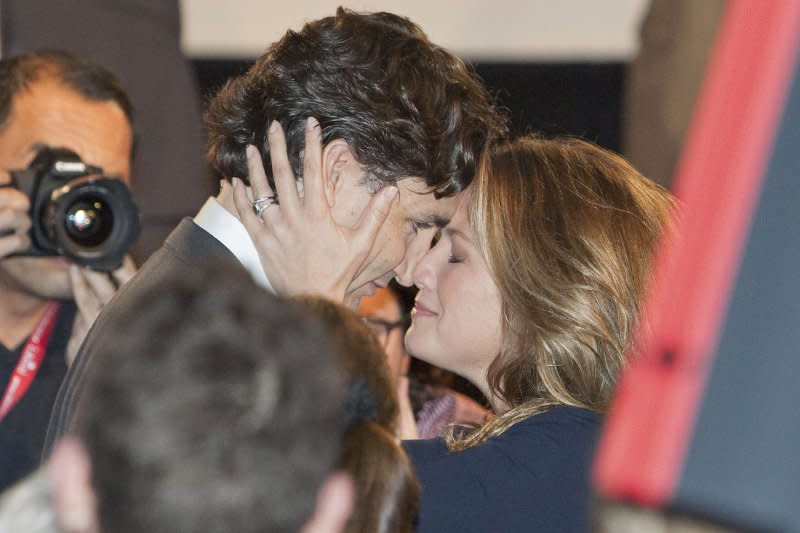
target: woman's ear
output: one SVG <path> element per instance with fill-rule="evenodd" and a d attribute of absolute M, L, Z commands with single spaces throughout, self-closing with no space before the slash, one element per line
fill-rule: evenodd
<path fill-rule="evenodd" d="M 345 184 L 345 179 L 350 173 L 354 167 L 360 167 L 347 142 L 342 139 L 334 139 L 323 148 L 322 161 L 322 173 L 323 187 L 328 205 L 332 208 L 335 204 L 337 194 L 342 190 Z"/>

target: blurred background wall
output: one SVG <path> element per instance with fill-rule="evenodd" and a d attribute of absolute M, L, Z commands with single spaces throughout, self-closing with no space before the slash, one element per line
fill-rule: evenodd
<path fill-rule="evenodd" d="M 497 60 L 622 59 L 630 58 L 637 48 L 636 38 L 638 23 L 648 4 L 648 0 L 493 0 L 471 0 L 451 1 L 407 0 L 403 2 L 383 0 L 360 0 L 349 2 L 333 0 L 301 0 L 286 3 L 258 0 L 233 0 L 223 3 L 216 0 L 182 0 L 183 26 L 183 45 L 186 52 L 194 56 L 236 57 L 261 55 L 266 44 L 277 39 L 289 28 L 297 28 L 307 21 L 332 14 L 339 5 L 362 11 L 389 11 L 409 17 L 420 25 L 434 41 L 466 57 L 484 60 Z"/>
<path fill-rule="evenodd" d="M 416 20 L 433 40 L 471 62 L 501 104 L 509 109 L 515 133 L 539 131 L 549 134 L 578 135 L 625 154 L 643 172 L 661 184 L 669 186 L 725 0 L 559 0 L 477 0 L 454 2 L 364 0 L 347 4 L 350 8 L 368 11 L 389 10 Z M 276 40 L 289 28 L 298 28 L 306 21 L 331 14 L 341 2 L 333 0 L 305 0 L 288 4 L 250 0 L 236 0 L 227 6 L 213 0 L 183 0 L 183 48 L 193 61 L 203 95 L 211 94 L 230 74 L 241 72 L 264 50 L 265 44 Z"/>
<path fill-rule="evenodd" d="M 366 11 L 388 10 L 412 18 L 435 41 L 472 63 L 500 104 L 508 109 L 515 133 L 539 131 L 549 134 L 577 135 L 624 154 L 652 178 L 668 186 L 702 76 L 705 62 L 724 0 L 475 0 L 449 1 L 411 0 L 401 3 L 378 0 L 363 0 L 344 4 L 351 9 Z M 4 56 L 41 46 L 63 47 L 98 59 L 120 75 L 136 106 L 138 139 L 135 169 L 135 194 L 143 214 L 145 230 L 136 252 L 141 262 L 183 216 L 191 215 L 216 187 L 215 177 L 202 162 L 204 143 L 199 119 L 206 99 L 230 76 L 242 72 L 288 29 L 299 29 L 304 22 L 334 13 L 341 0 L 296 0 L 292 2 L 253 0 L 78 0 L 3 0 L 0 4 L 0 28 Z"/>
<path fill-rule="evenodd" d="M 648 4 L 648 0 L 567 0 L 556 2 L 545 0 L 452 1 L 436 2 L 413 0 L 401 3 L 377 0 L 346 3 L 349 8 L 367 11 L 387 10 L 407 16 L 419 24 L 433 41 L 455 52 L 472 63 L 501 103 L 510 110 L 514 128 L 518 132 L 541 130 L 551 133 L 581 135 L 613 149 L 620 149 L 621 98 L 625 66 L 634 56 L 638 47 L 638 24 Z M 305 21 L 332 14 L 341 2 L 326 0 L 306 0 L 290 3 L 237 0 L 226 5 L 212 0 L 183 0 L 183 47 L 195 65 L 203 94 L 208 94 L 231 73 L 239 72 L 264 51 L 265 45 L 281 37 L 287 28 L 300 28 Z"/>

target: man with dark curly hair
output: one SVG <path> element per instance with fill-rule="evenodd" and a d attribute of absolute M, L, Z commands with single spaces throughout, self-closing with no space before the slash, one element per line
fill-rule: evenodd
<path fill-rule="evenodd" d="M 351 305 L 395 277 L 402 283 L 410 284 L 414 262 L 428 248 L 436 231 L 447 223 L 455 206 L 455 196 L 471 182 L 479 155 L 489 139 L 506 134 L 506 120 L 496 111 L 483 85 L 461 60 L 430 42 L 422 30 L 408 19 L 387 13 L 360 14 L 340 8 L 335 15 L 307 23 L 299 32 L 290 31 L 270 47 L 248 72 L 229 81 L 210 103 L 206 119 L 209 132 L 209 159 L 224 178 L 219 196 L 210 198 L 193 220 L 185 219 L 114 301 L 106 307 L 84 343 L 60 393 L 51 422 L 48 442 L 68 429 L 82 386 L 83 376 L 96 354 L 95 341 L 110 317 L 125 312 L 129 298 L 164 276 L 216 257 L 241 264 L 264 286 L 271 286 L 257 252 L 236 210 L 229 179 L 248 176 L 246 148 L 254 145 L 270 169 L 269 125 L 279 123 L 286 134 L 287 155 L 300 189 L 302 183 L 304 136 L 309 116 L 319 122 L 322 140 L 322 172 L 332 184 L 329 199 L 334 222 L 345 229 L 355 227 L 368 209 L 375 208 L 378 190 L 396 187 L 396 196 L 385 212 L 370 255 L 349 282 L 344 296 Z"/>

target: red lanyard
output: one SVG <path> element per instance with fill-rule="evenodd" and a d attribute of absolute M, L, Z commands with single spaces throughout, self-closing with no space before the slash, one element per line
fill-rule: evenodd
<path fill-rule="evenodd" d="M 0 404 L 0 421 L 4 418 L 8 413 L 25 394 L 33 381 L 40 368 L 46 352 L 47 345 L 55 323 L 59 307 L 59 303 L 50 303 L 47 308 L 44 315 L 35 328 L 23 349 L 16 367 L 7 385 Z"/>

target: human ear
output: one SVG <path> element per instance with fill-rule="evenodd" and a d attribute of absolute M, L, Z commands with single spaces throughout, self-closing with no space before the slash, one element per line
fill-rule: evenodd
<path fill-rule="evenodd" d="M 96 499 L 91 480 L 91 465 L 89 455 L 81 442 L 73 437 L 63 437 L 55 446 L 49 460 L 49 467 L 52 489 L 54 514 L 62 530 L 67 533 L 99 533 Z"/>
<path fill-rule="evenodd" d="M 345 179 L 353 168 L 359 166 L 357 161 L 347 142 L 342 139 L 334 139 L 323 148 L 322 161 L 322 177 L 323 187 L 328 205 L 332 207 L 335 203 L 337 194 L 341 193 L 345 186 Z"/>

